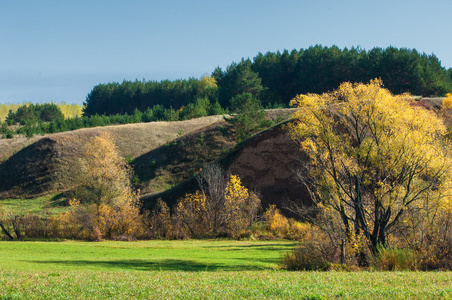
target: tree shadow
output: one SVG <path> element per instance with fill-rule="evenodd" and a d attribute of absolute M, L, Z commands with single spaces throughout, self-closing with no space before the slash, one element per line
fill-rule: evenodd
<path fill-rule="evenodd" d="M 243 247 L 244 248 L 251 250 L 252 248 L 256 248 L 256 250 L 263 251 L 279 251 L 277 252 L 285 251 L 289 251 L 294 249 L 298 244 L 297 242 L 293 242 L 293 243 L 284 244 L 282 245 L 277 243 L 273 244 L 268 244 L 258 245 L 254 244 L 246 245 L 235 245 L 237 244 L 232 245 L 216 246 L 217 245 L 207 246 L 202 246 L 202 248 L 216 248 L 220 250 L 221 251 L 244 251 Z M 223 248 L 225 249 L 220 249 Z"/>
<path fill-rule="evenodd" d="M 33 263 L 44 264 L 56 264 L 65 265 L 73 267 L 91 267 L 115 270 L 121 269 L 122 270 L 147 271 L 190 271 L 194 272 L 209 271 L 253 271 L 267 269 L 271 269 L 273 268 L 268 268 L 246 264 L 240 265 L 229 265 L 226 263 L 208 263 L 196 262 L 191 260 L 171 259 L 160 260 L 156 261 L 140 259 L 132 259 L 128 260 L 104 260 L 100 261 L 82 260 L 59 260 L 37 261 L 32 261 Z M 254 261 L 262 261 L 257 259 Z"/>

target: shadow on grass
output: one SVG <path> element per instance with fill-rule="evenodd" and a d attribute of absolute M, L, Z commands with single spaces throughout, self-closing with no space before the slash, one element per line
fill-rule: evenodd
<path fill-rule="evenodd" d="M 221 251 L 244 251 L 244 248 L 250 250 L 254 248 L 256 249 L 254 250 L 265 251 L 276 251 L 280 252 L 283 251 L 287 251 L 295 249 L 298 244 L 297 242 L 293 242 L 295 243 L 285 244 L 264 244 L 260 245 L 256 244 L 244 245 L 236 245 L 236 244 L 220 246 L 215 245 L 209 246 L 202 246 L 202 248 L 216 248 L 220 250 Z M 220 249 L 223 248 L 225 249 Z"/>
<path fill-rule="evenodd" d="M 156 261 L 152 261 L 140 259 L 132 259 L 130 260 L 107 260 L 101 261 L 79 260 L 62 260 L 40 261 L 33 261 L 33 263 L 46 264 L 61 264 L 73 267 L 93 267 L 101 269 L 120 270 L 151 271 L 193 271 L 197 272 L 204 271 L 253 271 L 267 269 L 273 269 L 254 265 L 233 265 L 213 263 L 202 263 L 190 260 L 172 259 L 168 259 Z M 258 258 L 256 261 L 260 261 Z"/>
<path fill-rule="evenodd" d="M 65 207 L 69 205 L 69 199 L 71 198 L 72 194 L 69 192 L 64 192 L 54 195 L 50 200 L 50 206 L 53 207 Z"/>

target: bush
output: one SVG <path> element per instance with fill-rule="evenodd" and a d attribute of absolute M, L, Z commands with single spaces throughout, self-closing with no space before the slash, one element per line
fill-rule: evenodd
<path fill-rule="evenodd" d="M 427 241 L 424 245 L 420 250 L 420 264 L 419 268 L 422 270 L 430 270 L 443 269 L 452 270 L 452 237 L 449 230 L 447 228 L 443 228 L 445 234 L 428 235 Z"/>
<path fill-rule="evenodd" d="M 282 264 L 283 268 L 288 270 L 295 271 L 324 271 L 329 270 L 332 264 L 331 255 L 327 250 L 322 243 L 313 241 L 306 241 L 301 244 L 292 252 L 288 253 L 284 256 L 282 260 Z"/>
<path fill-rule="evenodd" d="M 419 265 L 419 261 L 417 255 L 413 250 L 409 249 L 401 249 L 395 246 L 390 246 L 386 247 L 378 247 L 378 251 L 373 259 L 373 266 L 381 270 L 390 271 L 413 270 L 417 270 Z"/>
<path fill-rule="evenodd" d="M 290 227 L 288 219 L 281 214 L 280 210 L 276 208 L 276 205 L 270 205 L 270 206 L 264 214 L 264 221 L 265 219 L 267 225 L 267 229 L 275 234 L 284 235 L 288 233 L 290 229 Z"/>
<path fill-rule="evenodd" d="M 156 238 L 173 238 L 173 226 L 170 213 L 170 210 L 168 206 L 164 201 L 159 198 L 156 204 L 155 208 L 148 216 L 149 226 L 151 237 Z"/>

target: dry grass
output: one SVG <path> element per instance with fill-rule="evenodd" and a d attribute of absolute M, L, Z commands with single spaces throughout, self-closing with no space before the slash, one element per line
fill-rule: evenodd
<path fill-rule="evenodd" d="M 4 178 L 0 183 L 0 198 L 33 197 L 55 192 L 67 190 L 70 186 L 83 145 L 92 137 L 98 135 L 102 132 L 107 132 L 112 136 L 119 151 L 122 156 L 136 159 L 135 169 L 141 180 L 145 182 L 143 193 L 152 193 L 159 192 L 177 184 L 190 177 L 206 164 L 215 161 L 223 153 L 235 145 L 235 141 L 224 135 L 226 125 L 222 116 L 211 116 L 178 122 L 156 122 L 120 125 L 82 129 L 73 131 L 34 137 L 30 139 L 23 137 L 16 137 L 12 139 L 0 139 L 0 176 Z M 269 110 L 269 116 L 274 120 L 282 120 L 288 118 L 294 110 L 290 109 Z M 154 160 L 160 162 L 157 167 L 152 165 Z"/>
<path fill-rule="evenodd" d="M 126 156 L 130 154 L 135 157 L 147 152 L 167 142 L 176 138 L 180 132 L 187 133 L 206 126 L 222 119 L 222 116 L 210 116 L 201 118 L 177 122 L 154 122 L 133 124 L 119 125 L 81 129 L 73 131 L 34 137 L 29 139 L 23 136 L 16 137 L 13 139 L 0 139 L 0 161 L 5 160 L 17 152 L 43 138 L 47 137 L 62 143 L 70 143 L 83 144 L 89 137 L 97 135 L 101 132 L 108 131 L 115 140 L 116 144 L 122 155 Z"/>
<path fill-rule="evenodd" d="M 197 130 L 223 119 L 222 116 L 211 116 L 179 122 L 155 122 L 91 128 L 36 137 L 29 139 L 21 137 L 10 140 L 0 140 L 0 160 L 4 161 L 0 166 L 0 177 L 4 178 L 0 183 L 0 197 L 27 197 L 40 195 L 59 190 L 64 190 L 73 174 L 73 167 L 77 161 L 85 143 L 92 137 L 107 131 L 114 139 L 120 153 L 125 157 L 129 155 L 134 158 L 144 154 L 176 138 L 182 134 Z"/>

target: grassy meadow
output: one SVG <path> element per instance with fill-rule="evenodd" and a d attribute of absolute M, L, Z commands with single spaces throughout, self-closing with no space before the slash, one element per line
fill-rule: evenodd
<path fill-rule="evenodd" d="M 296 246 L 294 241 L 237 241 L 215 240 L 189 240 L 187 241 L 158 241 L 116 242 L 112 241 L 96 243 L 71 241 L 53 242 L 0 242 L 0 299 L 80 299 L 87 298 L 150 299 L 176 298 L 185 299 L 238 299 L 242 298 L 263 299 L 322 299 L 337 298 L 341 299 L 360 298 L 383 299 L 394 298 L 398 299 L 417 298 L 452 298 L 451 272 L 289 272 L 279 269 L 279 262 L 282 255 Z"/>

